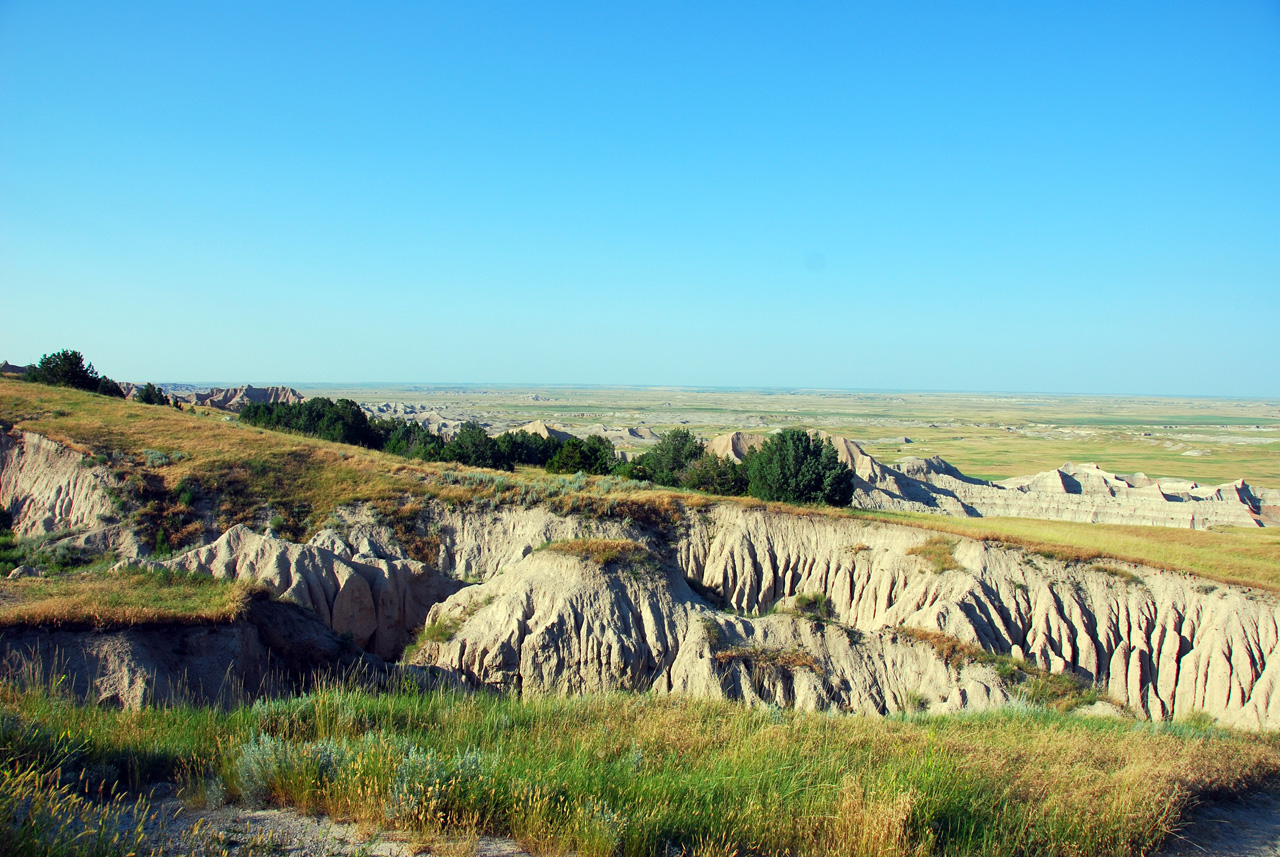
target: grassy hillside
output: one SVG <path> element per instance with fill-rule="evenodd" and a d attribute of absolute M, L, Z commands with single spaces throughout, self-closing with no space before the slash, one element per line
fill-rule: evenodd
<path fill-rule="evenodd" d="M 709 496 L 669 490 L 646 490 L 610 477 L 557 477 L 526 468 L 512 474 L 462 470 L 455 465 L 423 463 L 360 448 L 243 426 L 217 411 L 186 412 L 99 397 L 75 391 L 0 379 L 0 420 L 50 437 L 94 456 L 140 486 L 139 496 L 152 510 L 142 509 L 142 519 L 171 520 L 170 534 L 181 525 L 190 486 L 216 504 L 219 526 L 274 517 L 280 531 L 299 539 L 321 527 L 337 506 L 356 501 L 376 502 L 420 557 L 430 559 L 431 545 L 418 543 L 407 525 L 424 497 L 484 504 L 545 502 L 562 511 L 627 516 L 637 520 L 669 520 L 683 506 L 714 502 Z M 1082 562 L 1108 557 L 1197 574 L 1211 579 L 1280 591 L 1280 531 L 1267 529 L 1212 532 L 1150 527 L 1082 524 L 1010 518 L 960 519 L 920 514 L 871 513 L 854 510 L 804 509 L 768 504 L 781 513 L 854 515 L 1002 542 Z M 714 501 L 762 505 L 748 498 L 718 498 Z"/>

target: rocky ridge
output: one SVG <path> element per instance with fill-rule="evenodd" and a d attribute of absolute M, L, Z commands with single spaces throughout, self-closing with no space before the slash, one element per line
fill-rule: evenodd
<path fill-rule="evenodd" d="M 312 611 L 325 627 L 351 638 L 356 645 L 385 659 L 396 659 L 422 627 L 429 607 L 459 590 L 463 584 L 403 555 L 392 537 L 366 525 L 345 538 L 334 529 L 320 531 L 306 546 L 256 533 L 242 525 L 236 525 L 211 544 L 166 561 L 131 561 L 127 565 L 210 575 L 218 579 L 255 581 L 266 587 L 278 599 Z"/>
<path fill-rule="evenodd" d="M 1126 524 L 1201 529 L 1217 526 L 1280 526 L 1280 491 L 1254 488 L 1242 480 L 1217 486 L 1204 486 L 1188 480 L 1154 480 L 1141 473 L 1123 477 L 1090 464 L 1072 464 L 1034 475 L 993 482 L 970 477 L 939 457 L 906 457 L 891 467 L 867 454 L 856 442 L 816 430 L 814 435 L 832 441 L 841 460 L 855 472 L 855 488 L 852 505 L 861 508 L 898 511 L 942 513 L 958 517 L 1024 517 L 1092 523 Z M 765 443 L 766 435 L 736 432 L 712 439 L 707 450 L 740 462 L 748 451 Z"/>

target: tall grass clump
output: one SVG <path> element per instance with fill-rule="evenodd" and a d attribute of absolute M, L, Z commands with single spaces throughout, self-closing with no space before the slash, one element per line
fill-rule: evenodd
<path fill-rule="evenodd" d="M 157 819 L 144 798 L 128 799 L 120 794 L 98 799 L 80 792 L 61 779 L 59 771 L 42 771 L 33 766 L 10 766 L 0 767 L 0 850 L 10 857 L 131 857 L 150 852 L 150 840 L 145 829 Z"/>
<path fill-rule="evenodd" d="M 934 536 L 929 538 L 922 544 L 908 550 L 906 554 L 920 557 L 930 564 L 934 572 L 938 573 L 962 568 L 954 556 L 955 540 L 940 536 Z"/>

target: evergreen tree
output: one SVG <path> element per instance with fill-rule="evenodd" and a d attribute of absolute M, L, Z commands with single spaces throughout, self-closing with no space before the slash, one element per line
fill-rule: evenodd
<path fill-rule="evenodd" d="M 853 486 L 853 472 L 841 462 L 830 439 L 819 441 L 801 429 L 787 429 L 767 439 L 761 448 L 746 460 L 749 479 L 748 494 L 763 500 L 804 503 L 822 502 L 839 506 L 848 505 L 852 498 Z"/>

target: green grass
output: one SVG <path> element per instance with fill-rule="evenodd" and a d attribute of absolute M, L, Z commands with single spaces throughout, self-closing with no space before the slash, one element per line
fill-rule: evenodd
<path fill-rule="evenodd" d="M 1039 710 L 967 716 L 878 719 L 804 714 L 716 702 L 629 695 L 565 698 L 399 692 L 379 695 L 335 687 L 302 697 L 229 711 L 180 707 L 123 711 L 77 703 L 47 689 L 0 684 L 0 762 L 15 769 L 62 764 L 67 772 L 90 771 L 99 783 L 137 788 L 155 779 L 177 778 L 190 801 L 221 793 L 238 802 L 290 806 L 409 832 L 503 833 L 538 851 L 633 855 L 663 854 L 669 843 L 695 853 L 1020 855 L 1027 853 L 1121 855 L 1147 852 L 1176 824 L 1195 797 L 1255 787 L 1280 771 L 1280 747 L 1274 737 L 1245 737 L 1218 730 L 1072 717 Z"/>
<path fill-rule="evenodd" d="M 252 597 L 263 589 L 253 582 L 217 580 L 209 576 L 160 571 L 125 570 L 113 572 L 99 568 L 39 578 L 0 580 L 0 627 L 27 626 L 57 627 L 62 626 L 108 628 L 154 623 L 195 623 L 232 621 L 242 615 Z"/>
<path fill-rule="evenodd" d="M 1200 575 L 1221 582 L 1280 591 L 1280 531 L 1273 529 L 1232 529 L 1217 531 L 1067 522 L 1020 518 L 954 518 L 927 514 L 841 510 L 845 514 L 864 520 L 875 520 L 925 528 L 945 533 L 998 542 L 1069 562 L 1092 563 L 1108 559 Z"/>
<path fill-rule="evenodd" d="M 895 629 L 897 634 L 930 644 L 942 660 L 954 670 L 967 663 L 978 663 L 992 665 L 1001 679 L 1026 701 L 1036 705 L 1049 707 L 1059 712 L 1068 712 L 1080 706 L 1099 701 L 1099 691 L 1069 674 L 1052 672 L 1040 668 L 1024 660 L 989 652 L 977 645 L 966 643 L 939 632 L 902 626 Z"/>
<path fill-rule="evenodd" d="M 938 573 L 961 568 L 954 556 L 955 540 L 939 536 L 934 536 L 926 540 L 923 544 L 908 550 L 906 554 L 920 557 L 931 566 L 934 572 Z"/>

